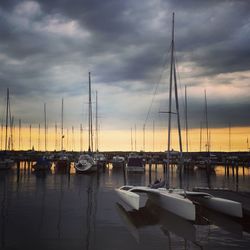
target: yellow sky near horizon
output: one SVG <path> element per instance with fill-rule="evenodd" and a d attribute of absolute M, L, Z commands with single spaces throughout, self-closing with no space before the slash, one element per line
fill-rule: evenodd
<path fill-rule="evenodd" d="M 210 151 L 249 151 L 248 136 L 250 140 L 250 127 L 235 127 L 231 129 L 231 133 L 229 133 L 229 128 L 216 128 L 210 129 Z M 131 141 L 131 130 L 103 130 L 99 132 L 99 151 L 139 151 L 144 150 L 143 139 L 143 130 L 137 129 L 135 138 L 135 131 L 132 132 L 132 144 Z M 13 150 L 27 150 L 33 148 L 36 150 L 44 150 L 45 148 L 44 130 L 41 127 L 39 140 L 38 128 L 31 128 L 31 138 L 30 135 L 30 127 L 21 128 L 20 147 L 19 149 L 19 132 L 17 128 L 13 131 Z M 64 129 L 64 145 L 63 149 L 70 151 L 79 151 L 82 149 L 83 151 L 88 149 L 88 134 L 85 129 L 80 137 L 80 129 L 74 129 L 74 133 L 72 133 L 72 129 Z M 167 148 L 167 129 L 155 130 L 146 129 L 145 134 L 145 151 L 165 151 Z M 200 145 L 200 129 L 189 129 L 189 151 L 201 151 L 206 151 L 206 132 L 203 128 L 202 135 L 202 142 Z M 56 137 L 54 128 L 49 128 L 47 135 L 47 150 L 51 151 L 55 150 L 57 151 L 61 150 L 61 131 L 58 129 Z M 171 136 L 171 147 L 175 150 L 179 150 L 178 136 L 177 131 L 173 129 Z M 1 150 L 5 149 L 5 131 L 3 127 L 1 131 L 0 144 Z M 186 142 L 185 129 L 182 133 L 183 151 L 186 152 Z M 95 146 L 95 135 L 93 139 Z"/>

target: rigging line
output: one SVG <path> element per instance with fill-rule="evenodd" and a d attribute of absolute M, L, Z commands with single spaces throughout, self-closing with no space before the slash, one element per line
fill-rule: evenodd
<path fill-rule="evenodd" d="M 180 74 L 178 68 L 178 62 L 176 56 L 173 58 L 175 58 L 175 62 L 177 75 L 178 81 L 179 84 L 178 84 L 180 92 L 181 98 L 182 102 L 181 100 L 183 112 L 185 112 L 185 101 L 183 95 L 183 86 L 181 81 Z M 184 119 L 185 115 L 182 117 L 181 118 L 182 124 L 184 121 Z M 175 54 L 177 53 L 175 52 L 174 52 Z"/>
<path fill-rule="evenodd" d="M 182 107 L 185 107 L 185 104 L 183 96 L 183 87 L 180 76 L 180 73 L 178 69 L 178 61 L 176 55 L 173 57 L 175 58 L 175 62 L 177 75 L 179 86 L 180 92 L 182 103 Z M 175 52 L 174 52 L 175 54 L 177 53 Z"/>
<path fill-rule="evenodd" d="M 161 81 L 163 74 L 165 70 L 165 66 L 167 62 L 167 56 L 170 51 L 171 47 L 171 45 L 170 45 L 167 53 L 165 57 L 166 58 L 163 58 L 162 70 L 161 71 L 159 79 L 154 85 L 155 85 L 155 87 L 152 99 L 151 100 L 151 101 L 147 114 L 144 124 L 145 126 L 148 120 L 149 116 L 149 115 L 151 111 L 154 100 L 158 89 L 158 87 Z"/>

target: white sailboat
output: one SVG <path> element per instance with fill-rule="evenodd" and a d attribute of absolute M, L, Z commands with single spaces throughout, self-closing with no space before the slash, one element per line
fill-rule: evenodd
<path fill-rule="evenodd" d="M 74 164 L 74 166 L 77 174 L 78 173 L 88 173 L 97 171 L 97 163 L 93 156 L 93 137 L 92 118 L 92 109 L 91 90 L 91 73 L 89 72 L 89 115 L 89 145 L 88 154 L 84 154 L 80 155 L 78 162 Z"/>

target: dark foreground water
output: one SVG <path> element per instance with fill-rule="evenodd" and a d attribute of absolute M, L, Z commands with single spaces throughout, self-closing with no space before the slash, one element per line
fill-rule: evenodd
<path fill-rule="evenodd" d="M 122 171 L 109 168 L 99 174 L 85 175 L 78 175 L 73 172 L 69 174 L 57 174 L 53 173 L 37 174 L 21 168 L 19 175 L 16 170 L 8 172 L 0 172 L 0 249 L 95 249 L 106 250 L 161 249 L 250 249 L 250 230 L 240 223 L 229 218 L 209 211 L 203 211 L 199 219 L 194 223 L 184 220 L 165 211 L 149 202 L 138 211 L 133 211 L 120 202 L 113 188 L 126 184 L 145 185 L 157 178 L 163 178 L 162 170 L 159 166 L 157 173 L 153 170 L 151 178 L 148 171 L 144 174 L 131 174 L 125 177 Z M 194 186 L 227 187 L 235 190 L 250 191 L 250 171 L 246 168 L 244 176 L 241 168 L 238 177 L 230 175 L 229 177 L 225 176 L 224 168 L 218 167 L 209 175 L 203 170 L 196 170 L 184 175 L 181 183 L 175 167 L 170 175 L 170 186 L 175 187 L 182 187 L 190 189 Z"/>

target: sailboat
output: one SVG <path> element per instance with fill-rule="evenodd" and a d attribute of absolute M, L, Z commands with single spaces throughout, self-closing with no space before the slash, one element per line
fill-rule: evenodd
<path fill-rule="evenodd" d="M 98 167 L 105 167 L 107 162 L 107 160 L 104 154 L 100 152 L 99 151 L 99 147 L 98 147 L 99 142 L 98 133 L 98 94 L 96 90 L 96 115 L 95 122 L 96 120 L 95 128 L 96 132 L 95 137 L 96 141 L 95 139 L 95 150 L 96 152 L 94 154 L 94 159 L 96 160 Z"/>
<path fill-rule="evenodd" d="M 146 198 L 149 199 L 164 209 L 187 220 L 194 221 L 196 216 L 195 203 L 197 200 L 205 206 L 211 208 L 220 212 L 229 213 L 230 216 L 242 217 L 242 207 L 241 203 L 229 200 L 214 197 L 206 193 L 196 192 L 191 192 L 181 189 L 168 189 L 169 182 L 168 181 L 169 176 L 168 174 L 170 162 L 171 122 L 171 116 L 172 112 L 171 108 L 172 102 L 172 84 L 174 79 L 176 110 L 179 136 L 180 154 L 180 160 L 181 174 L 183 165 L 182 158 L 182 147 L 180 123 L 178 99 L 175 62 L 174 55 L 174 14 L 173 12 L 172 25 L 172 31 L 171 54 L 170 77 L 169 104 L 169 110 L 167 113 L 169 114 L 168 125 L 168 140 L 167 163 L 167 168 L 165 172 L 165 188 L 159 187 L 159 188 L 140 186 L 128 186 L 128 185 L 115 189 L 120 198 L 127 204 L 134 209 L 138 210 L 140 207 L 144 197 L 139 194 L 146 194 Z"/>
<path fill-rule="evenodd" d="M 89 147 L 88 152 L 89 153 L 80 155 L 78 162 L 77 161 L 74 165 L 77 174 L 78 173 L 85 173 L 96 172 L 97 170 L 98 165 L 96 160 L 93 156 L 93 136 L 92 117 L 92 109 L 91 90 L 91 74 L 89 71 L 89 104 L 88 102 L 89 108 L 89 114 L 88 118 L 89 128 Z"/>
<path fill-rule="evenodd" d="M 62 98 L 62 102 L 61 119 L 61 151 L 59 155 L 55 166 L 55 170 L 58 172 L 65 172 L 69 171 L 70 167 L 70 161 L 68 155 L 65 153 L 64 148 L 64 119 L 63 113 L 64 109 L 64 101 Z"/>
<path fill-rule="evenodd" d="M 8 124 L 9 118 L 11 122 L 11 118 L 10 111 L 9 92 L 9 88 L 7 88 L 7 95 L 6 112 L 6 120 L 5 131 L 6 129 L 5 136 L 5 149 L 4 154 L 1 155 L 0 162 L 0 170 L 7 170 L 11 168 L 14 164 L 14 161 L 7 156 L 8 144 L 8 139 L 11 139 L 9 138 L 8 137 Z"/>

